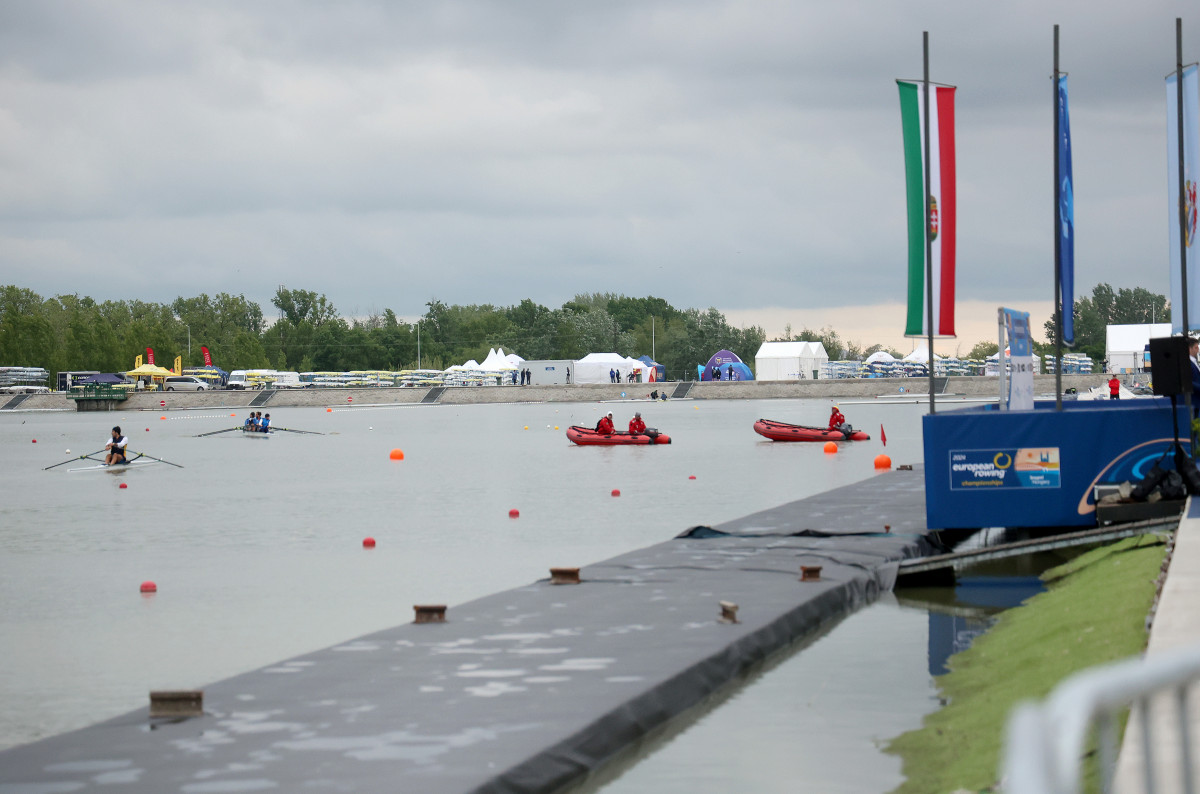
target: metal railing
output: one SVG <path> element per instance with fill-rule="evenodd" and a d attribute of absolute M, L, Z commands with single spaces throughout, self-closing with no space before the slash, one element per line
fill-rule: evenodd
<path fill-rule="evenodd" d="M 1140 773 L 1146 794 L 1167 790 L 1194 793 L 1188 688 L 1200 676 L 1200 645 L 1146 658 L 1139 657 L 1090 669 L 1066 679 L 1040 704 L 1028 702 L 1015 708 L 1007 727 L 1002 773 L 1002 789 L 1009 794 L 1075 794 L 1082 790 L 1083 767 L 1093 733 L 1098 744 L 1097 758 L 1101 792 L 1112 792 L 1117 764 L 1119 723 L 1127 708 L 1137 706 L 1130 724 L 1140 719 L 1142 762 Z M 1175 734 L 1155 737 L 1152 701 L 1165 701 L 1170 709 L 1164 734 Z"/>

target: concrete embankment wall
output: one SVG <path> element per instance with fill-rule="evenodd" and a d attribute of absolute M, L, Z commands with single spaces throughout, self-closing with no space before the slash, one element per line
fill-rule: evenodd
<path fill-rule="evenodd" d="M 802 398 L 861 399 L 928 394 L 928 378 L 896 378 L 795 381 L 694 382 L 688 395 L 690 399 L 798 399 Z M 481 387 L 448 387 L 437 402 L 441 404 L 466 404 L 540 402 L 585 402 L 646 397 L 653 391 L 672 393 L 676 382 L 656 383 Z M 416 404 L 428 393 L 427 388 L 389 388 L 277 390 L 261 408 L 265 413 L 276 407 L 341 406 L 373 404 Z M 198 408 L 247 408 L 262 392 L 248 391 L 212 391 L 208 392 L 137 393 L 115 406 L 117 410 L 158 410 L 164 401 L 167 409 Z M 994 377 L 949 377 L 944 394 L 977 397 L 996 397 L 1000 386 Z M 20 403 L 17 410 L 74 410 L 75 403 L 62 394 L 33 395 Z M 1082 391 L 1105 383 L 1108 376 L 1102 375 L 1063 375 L 1063 388 L 1075 388 Z M 1054 375 L 1038 375 L 1034 382 L 1034 394 L 1052 394 L 1056 385 Z"/>

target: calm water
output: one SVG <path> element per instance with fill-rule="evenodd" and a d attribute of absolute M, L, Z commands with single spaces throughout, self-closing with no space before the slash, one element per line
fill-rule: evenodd
<path fill-rule="evenodd" d="M 436 406 L 276 409 L 276 426 L 322 431 L 324 436 L 281 433 L 264 440 L 234 434 L 192 437 L 241 422 L 220 410 L 96 414 L 34 413 L 0 415 L 4 499 L 0 507 L 0 703 L 0 747 L 82 726 L 143 705 L 150 688 L 189 688 L 411 619 L 412 603 L 458 603 L 545 577 L 551 565 L 582 565 L 665 540 L 693 524 L 712 524 L 873 476 L 881 423 L 894 462 L 921 462 L 919 421 L 924 405 L 840 404 L 850 421 L 876 437 L 827 456 L 818 444 L 775 444 L 754 434 L 750 425 L 760 416 L 816 424 L 829 415 L 829 400 L 615 404 Z M 913 726 L 936 705 L 930 680 L 931 614 L 927 606 L 888 599 L 851 616 L 805 648 L 775 665 L 679 735 L 648 744 L 651 756 L 608 785 L 611 791 L 644 790 L 646 774 L 658 791 L 728 791 L 715 769 L 760 791 L 792 791 L 798 774 L 811 784 L 853 763 L 857 780 L 848 787 L 817 786 L 823 791 L 883 791 L 899 783 L 899 762 L 878 752 L 877 743 Z M 609 408 L 623 425 L 636 409 L 675 442 L 652 448 L 578 448 L 563 435 L 572 422 L 590 425 Z M 131 438 L 131 448 L 175 462 L 116 473 L 41 468 L 103 447 L 111 425 L 120 423 Z M 713 730 L 728 750 L 710 751 L 702 737 Z M 146 579 L 157 581 L 159 593 L 143 598 L 137 586 Z M 658 780 L 685 780 L 684 767 L 704 773 L 689 785 Z M 364 552 L 360 541 L 370 534 L 378 548 Z M 403 449 L 405 461 L 388 460 L 392 448 Z"/>

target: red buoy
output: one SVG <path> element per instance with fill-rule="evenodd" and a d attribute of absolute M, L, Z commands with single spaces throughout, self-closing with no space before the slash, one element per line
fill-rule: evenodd
<path fill-rule="evenodd" d="M 37 440 L 36 439 L 32 439 L 31 443 L 37 444 Z"/>
<path fill-rule="evenodd" d="M 376 540 L 372 537 L 368 537 L 363 540 L 362 544 L 364 548 L 374 548 L 376 545 Z"/>
<path fill-rule="evenodd" d="M 696 478 L 696 476 L 694 475 L 690 475 L 688 479 L 691 480 L 695 480 Z"/>
<path fill-rule="evenodd" d="M 125 489 L 128 487 L 126 483 L 123 482 L 118 485 L 119 489 Z"/>
<path fill-rule="evenodd" d="M 611 493 L 611 496 L 615 497 L 619 497 L 621 495 L 621 491 L 618 489 L 613 489 Z"/>
<path fill-rule="evenodd" d="M 140 584 L 140 593 L 157 593 L 157 586 L 155 582 L 148 580 Z"/>
<path fill-rule="evenodd" d="M 520 514 L 518 509 L 514 508 L 507 511 L 510 518 L 514 519 L 518 518 Z"/>

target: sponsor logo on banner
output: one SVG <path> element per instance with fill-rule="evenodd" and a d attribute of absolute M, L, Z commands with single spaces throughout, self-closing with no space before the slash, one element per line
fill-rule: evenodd
<path fill-rule="evenodd" d="M 202 346 L 201 348 L 203 356 L 204 364 L 207 368 L 213 366 L 211 357 L 209 349 L 205 346 Z"/>
<path fill-rule="evenodd" d="M 152 348 L 148 347 L 146 348 L 147 358 L 147 363 L 152 366 L 156 365 L 155 364 L 154 352 L 153 352 Z"/>
<path fill-rule="evenodd" d="M 1060 488 L 1060 456 L 1058 447 L 1041 447 L 1035 448 L 980 449 L 976 450 L 950 450 L 951 490 L 1043 488 Z"/>

